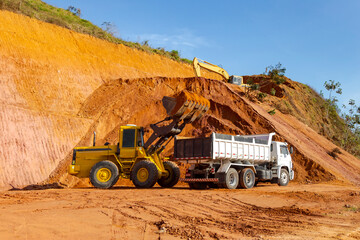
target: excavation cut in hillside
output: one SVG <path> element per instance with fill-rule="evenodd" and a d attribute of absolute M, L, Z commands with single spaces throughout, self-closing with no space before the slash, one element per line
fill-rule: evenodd
<path fill-rule="evenodd" d="M 210 109 L 201 120 L 186 127 L 181 136 L 205 136 L 213 132 L 232 134 L 260 134 L 272 132 L 277 132 L 277 140 L 285 141 L 296 148 L 293 157 L 295 172 L 295 180 L 299 182 L 315 182 L 337 180 L 356 183 L 360 183 L 359 174 L 359 161 L 345 151 L 336 161 L 327 153 L 334 145 L 325 138 L 317 134 L 307 126 L 293 117 L 279 113 L 272 116 L 261 107 L 245 98 L 241 88 L 220 81 L 201 78 L 158 78 L 150 78 L 125 80 L 121 79 L 110 81 L 102 85 L 87 98 L 78 114 L 80 118 L 92 119 L 93 123 L 78 146 L 87 146 L 91 144 L 92 134 L 95 129 L 100 137 L 96 143 L 100 145 L 109 142 L 115 145 L 118 140 L 118 131 L 119 127 L 130 123 L 145 127 L 145 138 L 149 137 L 151 133 L 150 124 L 158 122 L 167 116 L 161 102 L 162 97 L 176 94 L 184 90 L 190 91 L 202 96 L 210 101 Z M 70 163 L 71 153 L 61 163 L 51 177 L 51 182 L 60 180 L 67 185 L 71 185 L 69 178 L 63 178 L 67 167 Z M 171 157 L 173 152 L 173 146 L 171 142 L 164 154 Z"/>

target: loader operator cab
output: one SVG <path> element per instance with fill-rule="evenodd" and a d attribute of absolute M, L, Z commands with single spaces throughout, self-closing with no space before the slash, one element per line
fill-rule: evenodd
<path fill-rule="evenodd" d="M 136 154 L 136 149 L 144 146 L 143 133 L 144 131 L 142 127 L 139 127 L 135 125 L 128 124 L 128 125 L 120 127 L 119 135 L 118 152 L 117 150 L 118 155 L 122 158 L 134 158 Z"/>

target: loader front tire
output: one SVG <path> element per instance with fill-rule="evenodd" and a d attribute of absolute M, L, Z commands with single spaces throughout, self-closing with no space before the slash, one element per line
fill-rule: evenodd
<path fill-rule="evenodd" d="M 102 161 L 97 163 L 91 168 L 91 169 L 89 177 L 91 182 L 94 187 L 99 188 L 106 189 L 111 187 L 118 181 L 119 177 L 119 170 L 118 168 L 113 162 L 109 161 Z"/>
<path fill-rule="evenodd" d="M 165 169 L 168 173 L 168 175 L 167 177 L 163 177 L 158 180 L 158 184 L 162 187 L 166 188 L 170 188 L 177 184 L 179 180 L 180 176 L 180 170 L 178 166 L 175 163 L 167 161 L 163 163 Z"/>
<path fill-rule="evenodd" d="M 153 187 L 158 179 L 158 170 L 155 164 L 152 162 L 148 160 L 142 160 L 138 162 L 137 162 L 133 168 L 131 172 L 131 178 L 133 182 L 134 185 L 139 188 L 149 188 Z"/>

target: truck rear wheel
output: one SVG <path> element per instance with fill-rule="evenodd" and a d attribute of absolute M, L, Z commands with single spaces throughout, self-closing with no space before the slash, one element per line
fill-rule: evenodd
<path fill-rule="evenodd" d="M 281 186 L 287 186 L 289 182 L 290 179 L 288 171 L 285 169 L 281 169 L 280 174 L 280 178 L 278 180 L 278 185 Z"/>
<path fill-rule="evenodd" d="M 243 188 L 248 189 L 253 187 L 255 183 L 255 176 L 254 171 L 250 168 L 246 168 L 242 169 L 239 175 L 240 175 L 240 186 Z"/>
<path fill-rule="evenodd" d="M 229 168 L 228 172 L 226 173 L 224 187 L 228 188 L 229 189 L 236 189 L 239 183 L 239 176 L 237 170 L 233 168 Z"/>
<path fill-rule="evenodd" d="M 131 172 L 131 178 L 133 182 L 134 185 L 139 188 L 149 188 L 153 187 L 158 179 L 158 170 L 155 164 L 152 162 L 148 160 L 142 160 L 138 162 L 137 162 L 133 168 Z"/>
<path fill-rule="evenodd" d="M 97 188 L 101 188 L 106 189 L 111 187 L 118 181 L 119 177 L 119 170 L 118 168 L 113 162 L 109 161 L 103 161 L 96 163 L 91 169 L 89 177 L 92 184 L 94 186 Z"/>
<path fill-rule="evenodd" d="M 168 188 L 172 187 L 178 183 L 180 176 L 180 170 L 178 166 L 176 164 L 172 162 L 167 161 L 163 163 L 165 169 L 168 173 L 168 175 L 167 177 L 163 177 L 158 180 L 158 183 L 161 187 Z"/>

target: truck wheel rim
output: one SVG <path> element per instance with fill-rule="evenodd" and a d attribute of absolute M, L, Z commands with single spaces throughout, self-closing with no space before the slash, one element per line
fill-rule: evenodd
<path fill-rule="evenodd" d="M 107 168 L 102 168 L 98 170 L 96 175 L 98 180 L 101 182 L 105 182 L 109 181 L 112 175 L 110 170 Z"/>
<path fill-rule="evenodd" d="M 249 174 L 246 174 L 245 181 L 247 184 L 250 184 L 252 180 L 251 173 L 247 173 Z"/>
<path fill-rule="evenodd" d="M 283 172 L 281 174 L 281 181 L 284 183 L 288 182 L 287 181 L 287 174 Z"/>
<path fill-rule="evenodd" d="M 229 176 L 229 183 L 231 186 L 235 185 L 235 181 L 236 183 L 235 178 L 236 178 L 234 174 L 232 172 Z"/>
<path fill-rule="evenodd" d="M 140 168 L 137 173 L 137 178 L 140 182 L 144 182 L 148 179 L 149 175 L 149 173 L 147 169 L 145 168 Z"/>

